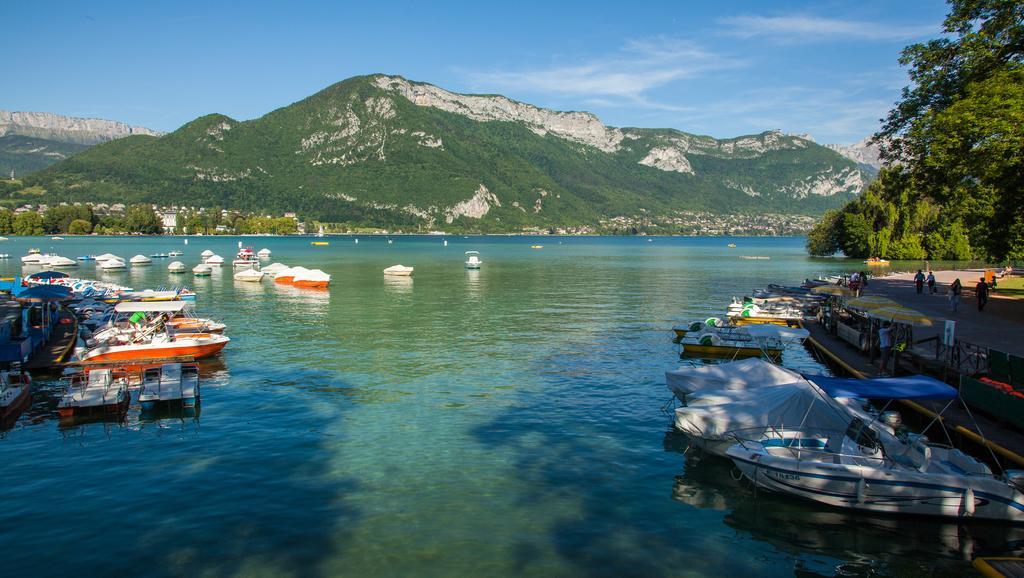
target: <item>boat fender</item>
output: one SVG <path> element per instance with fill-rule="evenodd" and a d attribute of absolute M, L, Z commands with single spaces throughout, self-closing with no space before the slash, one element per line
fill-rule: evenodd
<path fill-rule="evenodd" d="M 962 496 L 961 511 L 961 516 L 968 517 L 973 516 L 975 509 L 975 496 L 972 488 L 968 487 Z"/>
<path fill-rule="evenodd" d="M 858 504 L 863 504 L 866 502 L 867 494 L 867 487 L 866 482 L 864 478 L 860 478 L 857 484 L 856 496 Z"/>
<path fill-rule="evenodd" d="M 918 469 L 921 473 L 926 472 L 930 464 L 932 457 L 932 451 L 930 447 L 926 445 L 922 445 L 922 462 Z"/>

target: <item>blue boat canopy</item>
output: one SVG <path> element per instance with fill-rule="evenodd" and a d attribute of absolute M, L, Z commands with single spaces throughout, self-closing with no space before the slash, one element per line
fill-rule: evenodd
<path fill-rule="evenodd" d="M 29 276 L 28 278 L 32 280 L 48 280 L 53 279 L 66 278 L 70 276 L 65 273 L 56 271 L 44 271 Z"/>
<path fill-rule="evenodd" d="M 50 302 L 68 300 L 72 298 L 72 291 L 66 287 L 54 285 L 40 285 L 25 289 L 14 296 L 16 300 L 24 302 Z"/>
<path fill-rule="evenodd" d="M 957 397 L 957 390 L 942 381 L 923 375 L 867 379 L 840 378 L 817 375 L 805 375 L 806 378 L 820 387 L 831 397 L 839 398 L 912 399 L 953 399 Z"/>

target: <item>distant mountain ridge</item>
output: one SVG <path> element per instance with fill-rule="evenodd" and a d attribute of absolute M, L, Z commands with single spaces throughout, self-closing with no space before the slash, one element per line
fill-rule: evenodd
<path fill-rule="evenodd" d="M 139 126 L 133 126 L 122 122 L 100 119 L 71 117 L 43 112 L 28 112 L 0 110 L 0 136 L 17 135 L 75 144 L 92 145 L 135 134 L 159 136 L 164 133 Z"/>
<path fill-rule="evenodd" d="M 164 134 L 144 127 L 133 126 L 120 122 L 100 119 L 69 117 L 43 112 L 15 112 L 0 110 L 0 175 L 7 176 L 13 170 L 17 176 L 36 171 L 84 150 L 90 146 L 131 135 L 139 134 L 157 136 Z"/>
<path fill-rule="evenodd" d="M 610 220 L 670 222 L 681 211 L 820 214 L 861 192 L 871 175 L 855 162 L 806 138 L 772 131 L 724 140 L 670 129 L 617 128 L 605 125 L 592 113 L 553 111 L 496 95 L 465 95 L 397 76 L 373 75 L 351 78 L 257 119 L 241 122 L 219 114 L 203 116 L 162 137 L 133 135 L 94 147 L 34 175 L 31 183 L 44 187 L 50 201 L 134 201 L 275 211 L 296 211 L 313 219 L 387 227 L 445 227 L 492 231 L 605 222 Z"/>
<path fill-rule="evenodd" d="M 837 152 L 845 157 L 863 165 L 870 167 L 876 171 L 882 167 L 882 161 L 880 157 L 880 149 L 877 144 L 871 142 L 872 137 L 869 136 L 851 145 L 832 144 L 824 145 L 828 148 Z"/>

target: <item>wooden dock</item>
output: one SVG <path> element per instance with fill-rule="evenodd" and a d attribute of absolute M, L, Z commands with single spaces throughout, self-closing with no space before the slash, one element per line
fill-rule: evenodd
<path fill-rule="evenodd" d="M 69 309 L 62 307 L 59 313 L 58 323 L 52 330 L 49 340 L 38 349 L 29 359 L 25 366 L 29 370 L 44 371 L 57 369 L 71 354 L 77 339 L 78 327 L 77 318 Z"/>
<path fill-rule="evenodd" d="M 960 442 L 975 445 L 983 453 L 975 452 L 976 457 L 992 462 L 989 450 L 1016 468 L 1024 467 L 1024 437 L 1020 433 L 976 412 L 968 412 L 961 403 L 955 402 L 943 410 L 945 403 L 933 400 L 923 401 L 899 400 L 900 405 L 910 410 L 919 417 L 917 421 L 927 425 L 933 422 L 943 424 L 952 440 L 946 438 L 940 427 L 932 427 L 928 433 L 934 441 L 939 443 Z M 806 344 L 829 366 L 851 376 L 864 379 L 877 376 L 878 366 L 871 363 L 865 355 L 851 345 L 829 333 L 826 328 L 815 322 L 804 325 L 811 335 Z M 899 367 L 906 373 L 916 373 L 915 369 L 904 363 Z"/>

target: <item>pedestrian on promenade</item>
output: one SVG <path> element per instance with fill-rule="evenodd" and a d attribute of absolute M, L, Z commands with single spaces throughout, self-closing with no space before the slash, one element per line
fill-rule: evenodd
<path fill-rule="evenodd" d="M 926 281 L 929 289 L 929 294 L 936 294 L 936 289 L 935 285 L 936 281 L 933 271 L 929 271 Z"/>
<path fill-rule="evenodd" d="M 984 306 L 987 305 L 989 289 L 984 277 L 981 277 L 975 289 L 979 312 L 983 311 Z"/>
<path fill-rule="evenodd" d="M 920 268 L 914 278 L 916 289 L 917 294 L 922 294 L 923 290 L 923 286 L 925 281 L 925 276 Z"/>
<path fill-rule="evenodd" d="M 891 354 L 892 343 L 891 330 L 889 322 L 883 322 L 878 331 L 879 348 L 881 353 L 880 372 L 881 375 L 887 375 L 889 359 Z"/>
<path fill-rule="evenodd" d="M 868 274 L 865 270 L 860 273 L 861 282 L 861 286 L 862 290 L 867 288 L 868 286 Z"/>
<path fill-rule="evenodd" d="M 960 279 L 956 278 L 950 287 L 949 294 L 950 307 L 953 312 L 957 312 L 961 297 L 962 289 L 962 285 Z"/>

